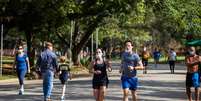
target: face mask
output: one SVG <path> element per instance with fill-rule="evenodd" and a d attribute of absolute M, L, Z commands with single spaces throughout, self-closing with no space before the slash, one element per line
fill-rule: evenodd
<path fill-rule="evenodd" d="M 19 51 L 18 49 L 18 53 L 22 53 L 24 51 L 20 49 Z"/>
<path fill-rule="evenodd" d="M 101 59 L 102 58 L 102 54 L 100 53 L 96 55 L 96 58 Z"/>
<path fill-rule="evenodd" d="M 191 55 L 194 55 L 194 52 L 193 51 L 189 51 L 190 56 Z"/>

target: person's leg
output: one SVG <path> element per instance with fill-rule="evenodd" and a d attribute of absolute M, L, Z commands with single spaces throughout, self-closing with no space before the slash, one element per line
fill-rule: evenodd
<path fill-rule="evenodd" d="M 173 75 L 174 73 L 175 65 L 175 61 L 173 61 L 172 69 L 173 71 Z"/>
<path fill-rule="evenodd" d="M 196 87 L 195 90 L 195 101 L 199 101 L 199 87 Z"/>
<path fill-rule="evenodd" d="M 99 95 L 99 101 L 104 101 L 104 99 L 106 91 L 106 86 L 100 86 Z"/>
<path fill-rule="evenodd" d="M 130 88 L 125 88 L 127 89 L 123 89 L 123 101 L 128 101 L 129 89 Z"/>
<path fill-rule="evenodd" d="M 130 86 L 129 82 L 129 78 L 125 76 L 123 76 L 121 77 L 121 81 L 123 92 L 123 101 L 128 101 L 129 90 Z"/>
<path fill-rule="evenodd" d="M 47 71 L 46 71 L 43 76 L 43 90 L 45 99 L 50 98 L 52 89 L 53 87 L 53 79 L 54 75 L 53 71 L 49 71 L 51 70 Z"/>
<path fill-rule="evenodd" d="M 157 67 L 157 61 L 158 60 L 154 59 L 154 65 L 156 69 Z"/>
<path fill-rule="evenodd" d="M 93 89 L 93 93 L 96 100 L 97 101 L 99 100 L 99 89 Z"/>
<path fill-rule="evenodd" d="M 24 92 L 24 78 L 26 74 L 26 70 L 24 69 L 20 69 L 22 70 L 17 70 L 17 73 L 19 81 L 19 93 L 21 96 Z"/>
<path fill-rule="evenodd" d="M 170 72 L 172 75 L 172 72 L 171 61 L 167 62 L 169 63 Z"/>
<path fill-rule="evenodd" d="M 190 87 L 186 87 L 186 93 L 189 101 L 193 101 L 192 100 L 191 90 Z"/>
<path fill-rule="evenodd" d="M 160 59 L 156 59 L 156 68 L 158 68 L 159 60 Z"/>
<path fill-rule="evenodd" d="M 62 84 L 62 94 L 61 99 L 64 100 L 65 93 L 66 85 L 64 84 Z"/>
<path fill-rule="evenodd" d="M 137 94 L 136 90 L 131 90 L 132 96 L 133 101 L 137 101 Z"/>

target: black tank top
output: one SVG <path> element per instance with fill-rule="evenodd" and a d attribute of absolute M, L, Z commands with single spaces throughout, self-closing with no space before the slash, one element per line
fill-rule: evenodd
<path fill-rule="evenodd" d="M 103 82 L 108 80 L 106 68 L 106 65 L 104 61 L 102 64 L 97 64 L 96 62 L 93 68 L 94 68 L 94 71 L 99 70 L 101 71 L 101 74 L 94 74 L 93 79 L 94 82 L 101 82 L 102 81 Z"/>

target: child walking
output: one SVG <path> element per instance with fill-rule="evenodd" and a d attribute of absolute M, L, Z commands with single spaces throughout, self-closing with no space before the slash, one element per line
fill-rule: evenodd
<path fill-rule="evenodd" d="M 65 60 L 67 59 L 63 56 L 60 57 L 60 63 L 59 68 L 58 72 L 59 70 L 59 78 L 61 82 L 62 86 L 62 92 L 61 101 L 64 101 L 65 97 L 65 94 L 66 84 L 69 77 L 71 80 L 70 67 L 70 63 Z"/>

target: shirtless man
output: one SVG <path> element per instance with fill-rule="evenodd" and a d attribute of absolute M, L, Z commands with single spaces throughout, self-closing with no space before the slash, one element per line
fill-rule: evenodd
<path fill-rule="evenodd" d="M 185 60 L 187 68 L 186 81 L 186 93 L 189 101 L 192 101 L 191 88 L 192 87 L 196 88 L 195 89 L 195 101 L 199 101 L 199 94 L 200 80 L 198 70 L 199 70 L 198 66 L 201 62 L 201 57 L 200 57 L 197 55 L 196 54 L 195 48 L 193 47 L 189 47 L 188 52 L 190 53 L 186 56 Z"/>

